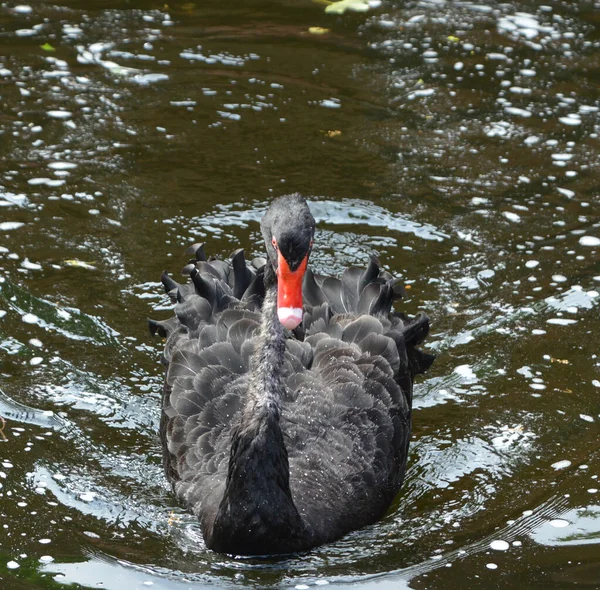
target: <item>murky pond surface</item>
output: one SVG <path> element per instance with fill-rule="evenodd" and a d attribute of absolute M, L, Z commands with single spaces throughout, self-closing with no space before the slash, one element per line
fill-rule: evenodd
<path fill-rule="evenodd" d="M 600 344 L 600 205 L 599 156 L 600 4 L 591 1 L 495 2 L 442 1 L 372 2 L 365 12 L 334 13 L 338 7 L 306 0 L 193 2 L 38 0 L 29 4 L 0 4 L 0 416 L 0 585 L 4 588 L 61 588 L 66 584 L 113 589 L 349 585 L 359 588 L 597 588 L 600 580 Z M 262 251 L 257 221 L 270 198 L 294 190 L 309 196 L 319 225 L 313 264 L 322 273 L 365 262 L 374 253 L 410 287 L 405 311 L 426 310 L 434 322 L 429 344 L 439 358 L 416 389 L 413 438 L 406 484 L 386 518 L 331 545 L 285 560 L 236 559 L 205 550 L 196 520 L 177 505 L 162 474 L 158 434 L 161 344 L 148 336 L 145 317 L 164 318 L 171 312 L 157 281 L 163 268 L 179 272 L 187 244 L 206 240 L 208 253 L 225 257 L 241 244 L 252 255 Z"/>

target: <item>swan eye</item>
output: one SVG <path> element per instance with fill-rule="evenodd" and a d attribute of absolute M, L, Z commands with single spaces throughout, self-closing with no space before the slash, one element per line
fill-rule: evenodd
<path fill-rule="evenodd" d="M 278 247 L 277 242 L 274 236 L 272 239 L 272 244 L 275 250 L 278 250 Z"/>

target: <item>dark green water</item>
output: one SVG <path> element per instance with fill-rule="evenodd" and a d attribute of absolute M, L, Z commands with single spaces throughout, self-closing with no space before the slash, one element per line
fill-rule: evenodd
<path fill-rule="evenodd" d="M 192 2 L 38 0 L 27 5 L 0 3 L 0 416 L 0 546 L 0 586 L 3 590 L 45 588 L 166 589 L 275 586 L 299 589 L 327 584 L 365 589 L 600 588 L 600 345 L 600 193 L 599 156 L 600 4 L 596 2 L 373 2 L 368 11 L 337 16 L 311 0 Z M 312 263 L 321 272 L 336 272 L 349 264 L 363 264 L 373 252 L 411 287 L 404 311 L 426 310 L 434 321 L 430 343 L 439 360 L 416 388 L 413 440 L 405 486 L 385 520 L 333 544 L 287 560 L 240 560 L 206 551 L 195 520 L 177 505 L 162 474 L 158 435 L 161 343 L 148 337 L 145 319 L 170 315 L 157 281 L 163 269 L 179 272 L 188 243 L 206 240 L 208 253 L 225 257 L 241 244 L 252 255 L 262 252 L 257 220 L 271 197 L 296 190 L 310 197 L 319 226 Z"/>

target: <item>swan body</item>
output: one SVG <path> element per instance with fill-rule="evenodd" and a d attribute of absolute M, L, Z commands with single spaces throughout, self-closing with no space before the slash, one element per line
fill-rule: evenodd
<path fill-rule="evenodd" d="M 422 313 L 411 319 L 392 311 L 392 303 L 400 294 L 393 278 L 373 259 L 366 269 L 347 268 L 339 279 L 315 276 L 307 267 L 315 225 L 305 200 L 297 194 L 275 199 L 261 223 L 268 257 L 247 263 L 240 249 L 229 261 L 207 260 L 202 245 L 190 248 L 194 258 L 183 270 L 192 280 L 181 286 L 163 273 L 163 284 L 176 304 L 174 317 L 161 322 L 150 321 L 151 331 L 167 338 L 162 361 L 166 368 L 160 429 L 165 471 L 177 495 L 199 518 L 207 546 L 217 551 L 245 555 L 288 553 L 307 549 L 331 541 L 381 518 L 398 492 L 404 476 L 411 426 L 413 376 L 428 369 L 434 357 L 417 349 L 428 333 L 430 320 Z"/>

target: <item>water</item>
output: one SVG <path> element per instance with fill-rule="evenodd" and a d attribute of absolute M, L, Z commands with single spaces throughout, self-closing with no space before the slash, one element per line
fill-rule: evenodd
<path fill-rule="evenodd" d="M 600 5 L 591 1 L 486 3 L 429 1 L 362 5 L 369 10 L 336 15 L 321 2 L 168 3 L 64 0 L 0 6 L 0 362 L 0 496 L 0 580 L 5 588 L 60 588 L 67 584 L 115 589 L 346 585 L 362 588 L 546 588 L 595 587 L 600 576 L 599 408 L 600 230 L 598 173 Z M 262 253 L 257 221 L 271 197 L 295 190 L 309 196 L 319 224 L 312 264 L 320 271 L 335 272 L 375 254 L 411 288 L 402 308 L 411 313 L 424 308 L 434 321 L 429 346 L 439 358 L 416 389 L 413 438 L 406 483 L 383 522 L 306 554 L 282 560 L 237 559 L 205 551 L 197 522 L 176 504 L 162 474 L 158 435 L 161 343 L 148 337 L 144 318 L 167 318 L 169 306 L 157 283 L 162 269 L 179 272 L 188 243 L 206 240 L 208 253 L 225 257 L 241 244 L 251 256 Z"/>

